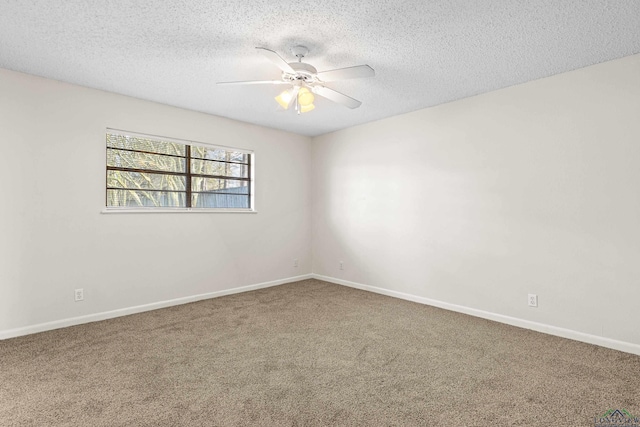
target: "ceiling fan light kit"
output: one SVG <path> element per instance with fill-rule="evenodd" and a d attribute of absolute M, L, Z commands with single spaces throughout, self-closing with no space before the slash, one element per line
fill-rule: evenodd
<path fill-rule="evenodd" d="M 364 65 L 318 72 L 316 68 L 301 61 L 308 53 L 308 49 L 304 46 L 294 46 L 291 50 L 292 54 L 298 58 L 298 62 L 288 63 L 274 51 L 259 47 L 255 49 L 268 59 L 282 71 L 281 80 L 263 81 L 247 81 L 221 82 L 217 84 L 230 85 L 265 84 L 283 84 L 293 86 L 275 97 L 276 102 L 284 109 L 294 108 L 298 114 L 312 111 L 314 107 L 315 94 L 351 109 L 360 107 L 361 102 L 357 100 L 325 86 L 326 82 L 355 78 L 374 77 L 376 72 L 369 66 Z"/>
<path fill-rule="evenodd" d="M 312 92 L 305 86 L 295 86 L 292 88 L 284 91 L 275 97 L 276 102 L 285 109 L 288 109 L 293 104 L 298 114 L 309 112 L 315 108 L 313 102 L 315 98 Z"/>

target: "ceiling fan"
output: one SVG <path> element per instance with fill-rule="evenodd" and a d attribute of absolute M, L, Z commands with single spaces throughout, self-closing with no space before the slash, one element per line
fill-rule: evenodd
<path fill-rule="evenodd" d="M 294 108 L 298 114 L 308 112 L 314 109 L 314 95 L 318 95 L 329 100 L 352 109 L 360 107 L 361 102 L 346 95 L 325 86 L 324 83 L 340 80 L 356 78 L 373 77 L 375 73 L 374 69 L 367 65 L 362 65 L 319 72 L 311 65 L 301 61 L 308 54 L 308 48 L 304 46 L 295 46 L 290 51 L 298 58 L 298 62 L 287 63 L 282 57 L 272 50 L 256 46 L 257 51 L 261 53 L 282 71 L 281 80 L 247 81 L 218 82 L 222 85 L 242 85 L 261 84 L 290 85 L 291 87 L 274 98 L 284 109 Z"/>

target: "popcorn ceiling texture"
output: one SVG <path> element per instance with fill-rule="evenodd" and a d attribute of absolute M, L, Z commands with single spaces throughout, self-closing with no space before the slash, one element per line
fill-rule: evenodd
<path fill-rule="evenodd" d="M 72 0 L 61 2 L 0 0 L 0 67 L 298 133 L 313 136 L 533 80 L 625 56 L 640 53 L 640 1 L 636 0 L 491 0 L 377 1 L 300 0 L 294 1 L 258 0 L 232 1 Z M 360 108 L 353 111 L 319 98 L 313 112 L 297 116 L 291 111 L 278 111 L 274 98 L 283 88 L 279 86 L 216 86 L 217 81 L 279 79 L 279 70 L 253 49 L 257 46 L 273 49 L 290 62 L 296 60 L 288 50 L 296 44 L 305 44 L 311 51 L 305 59 L 320 71 L 369 63 L 377 72 L 376 78 L 334 82 L 326 85 L 364 102 Z"/>

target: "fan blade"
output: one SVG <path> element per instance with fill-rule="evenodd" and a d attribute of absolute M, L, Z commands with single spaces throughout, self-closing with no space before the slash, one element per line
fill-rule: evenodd
<path fill-rule="evenodd" d="M 358 66 L 344 68 L 331 70 L 317 73 L 317 77 L 323 82 L 330 82 L 340 80 L 371 77 L 375 76 L 375 72 L 374 69 L 367 65 L 362 65 Z"/>
<path fill-rule="evenodd" d="M 255 48 L 261 53 L 275 65 L 283 71 L 292 74 L 296 74 L 295 70 L 281 57 L 275 52 L 264 48 L 258 47 Z"/>
<path fill-rule="evenodd" d="M 358 108 L 361 104 L 361 102 L 348 96 L 329 88 L 322 86 L 315 86 L 312 91 L 319 95 L 332 101 L 345 106 L 352 109 Z"/>
<path fill-rule="evenodd" d="M 215 84 L 222 85 L 243 85 L 264 84 L 273 84 L 277 85 L 282 84 L 290 84 L 290 83 L 279 80 L 271 80 L 267 81 L 242 81 L 222 82 L 218 82 Z"/>

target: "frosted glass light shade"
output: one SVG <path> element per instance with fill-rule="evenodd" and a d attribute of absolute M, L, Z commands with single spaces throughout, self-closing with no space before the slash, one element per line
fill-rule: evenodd
<path fill-rule="evenodd" d="M 314 100 L 314 96 L 306 87 L 302 87 L 299 91 L 298 96 L 298 101 L 301 107 L 312 105 Z"/>
<path fill-rule="evenodd" d="M 285 109 L 288 109 L 289 107 L 292 96 L 292 90 L 294 89 L 290 89 L 282 92 L 282 93 L 275 97 L 275 99 L 278 103 L 280 105 Z"/>

